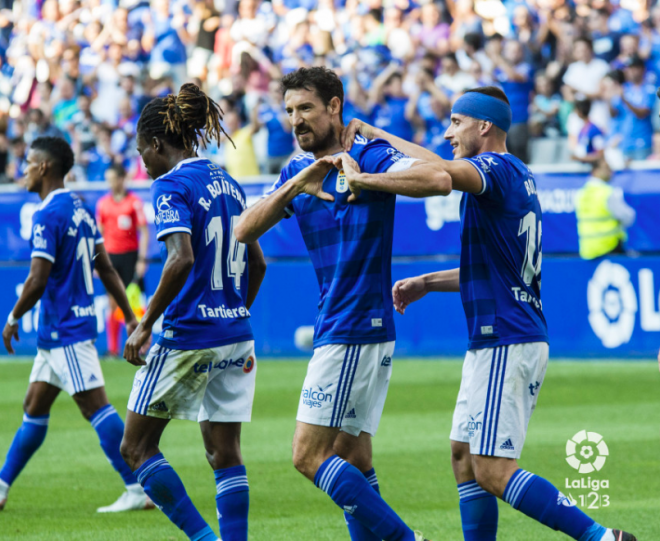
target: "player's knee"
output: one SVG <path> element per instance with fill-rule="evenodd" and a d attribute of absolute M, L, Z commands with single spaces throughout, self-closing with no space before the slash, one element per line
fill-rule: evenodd
<path fill-rule="evenodd" d="M 308 447 L 298 444 L 294 440 L 293 449 L 293 455 L 292 457 L 294 468 L 312 481 L 318 467 L 317 461 L 314 455 Z"/>
<path fill-rule="evenodd" d="M 147 449 L 138 443 L 128 440 L 124 437 L 120 445 L 120 453 L 126 463 L 133 471 L 137 470 L 140 466 L 145 461 L 144 457 L 148 455 Z"/>
<path fill-rule="evenodd" d="M 206 458 L 214 472 L 216 470 L 229 468 L 243 464 L 242 457 L 239 449 L 206 449 Z"/>

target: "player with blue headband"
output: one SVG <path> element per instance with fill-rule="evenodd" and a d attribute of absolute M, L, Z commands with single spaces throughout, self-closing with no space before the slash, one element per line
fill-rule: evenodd
<path fill-rule="evenodd" d="M 603 527 L 594 521 L 548 481 L 518 466 L 528 427 L 543 382 L 548 361 L 548 336 L 541 300 L 542 216 L 533 174 L 521 160 L 506 151 L 506 136 L 511 124 L 511 109 L 505 93 L 497 87 L 482 87 L 467 91 L 455 101 L 445 137 L 453 147 L 454 160 L 444 160 L 430 151 L 354 119 L 345 130 L 343 140 L 348 150 L 357 132 L 368 139 L 381 138 L 416 161 L 405 171 L 377 174 L 362 173 L 346 152 L 334 164 L 343 169 L 354 202 L 359 205 L 362 191 L 373 190 L 419 197 L 447 194 L 447 184 L 463 193 L 460 207 L 461 243 L 460 267 L 397 281 L 393 289 L 394 308 L 403 315 L 409 305 L 431 292 L 460 292 L 467 320 L 469 342 L 450 435 L 452 466 L 458 487 L 460 510 L 465 541 L 495 541 L 498 528 L 498 498 L 543 524 L 580 541 L 636 541 L 632 534 Z M 434 164 L 436 174 L 433 178 L 415 173 L 416 165 Z"/>

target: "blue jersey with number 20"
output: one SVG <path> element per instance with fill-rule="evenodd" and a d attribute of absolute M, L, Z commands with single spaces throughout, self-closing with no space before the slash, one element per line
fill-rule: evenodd
<path fill-rule="evenodd" d="M 205 158 L 190 158 L 181 162 L 169 172 L 155 180 L 152 186 L 152 199 L 156 215 L 155 222 L 163 260 L 168 256 L 164 239 L 172 233 L 190 234 L 195 262 L 182 290 L 165 310 L 162 331 L 157 343 L 178 350 L 200 350 L 253 339 L 248 310 L 245 305 L 247 296 L 248 276 L 246 245 L 238 242 L 233 233 L 235 222 L 246 207 L 244 191 L 224 170 Z"/>
<path fill-rule="evenodd" d="M 37 344 L 39 348 L 48 350 L 62 347 L 97 337 L 97 323 L 94 301 L 93 274 L 96 245 L 103 241 L 93 216 L 76 194 L 66 189 L 58 189 L 48 195 L 34 214 L 31 241 L 31 258 L 42 258 L 52 262 L 52 267 L 40 305 Z"/>
<path fill-rule="evenodd" d="M 533 174 L 524 163 L 512 155 L 488 152 L 466 160 L 476 168 L 483 180 L 483 191 L 478 194 L 465 193 L 460 203 L 461 229 L 460 292 L 468 324 L 469 338 L 469 349 L 479 349 L 511 344 L 541 341 L 548 342 L 547 327 L 541 306 L 542 216 Z"/>

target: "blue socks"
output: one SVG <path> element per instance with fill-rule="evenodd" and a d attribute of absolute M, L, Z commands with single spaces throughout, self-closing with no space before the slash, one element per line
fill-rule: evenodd
<path fill-rule="evenodd" d="M 136 484 L 138 482 L 135 476 L 120 454 L 120 445 L 123 437 L 124 427 L 124 423 L 114 408 L 110 403 L 95 412 L 89 419 L 99 438 L 101 446 L 106 456 L 113 467 L 120 475 L 126 486 Z"/>
<path fill-rule="evenodd" d="M 216 502 L 221 536 L 223 541 L 247 541 L 248 535 L 249 489 L 245 465 L 222 469 L 214 470 L 217 491 Z"/>
<path fill-rule="evenodd" d="M 314 484 L 328 494 L 337 505 L 374 533 L 377 539 L 388 541 L 414 541 L 414 533 L 387 504 L 372 487 L 365 477 L 359 470 L 334 454 L 321 465 L 315 475 Z"/>
<path fill-rule="evenodd" d="M 579 541 L 599 541 L 606 532 L 606 529 L 598 524 L 567 499 L 559 490 L 546 480 L 522 469 L 518 469 L 511 477 L 504 492 L 503 499 L 513 507 L 554 530 L 558 530 Z"/>
<path fill-rule="evenodd" d="M 375 534 L 349 513 L 345 512 L 344 514 L 346 523 L 349 531 L 350 537 L 352 541 L 381 541 Z M 370 471 L 364 472 L 364 476 L 377 493 L 380 494 L 379 486 L 374 467 Z"/>
<path fill-rule="evenodd" d="M 480 487 L 475 480 L 472 480 L 458 485 L 460 504 L 459 503 L 463 533 L 465 541 L 495 541 L 497 532 L 498 522 L 498 509 L 497 498 Z"/>
<path fill-rule="evenodd" d="M 160 452 L 142 464 L 135 473 L 138 481 L 144 488 L 145 492 L 166 515 L 176 525 L 193 541 L 216 541 L 217 537 L 195 508 L 186 491 L 179 477 Z"/>
<path fill-rule="evenodd" d="M 24 413 L 23 423 L 16 433 L 6 457 L 5 463 L 0 473 L 0 480 L 10 486 L 45 439 L 49 421 L 49 415 L 39 416 L 31 416 Z"/>

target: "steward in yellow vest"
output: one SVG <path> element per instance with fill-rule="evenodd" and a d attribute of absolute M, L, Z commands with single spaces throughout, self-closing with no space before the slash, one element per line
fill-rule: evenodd
<path fill-rule="evenodd" d="M 609 183 L 612 173 L 604 159 L 594 163 L 592 175 L 578 192 L 576 196 L 576 212 L 578 224 L 579 246 L 579 253 L 582 258 L 589 260 L 614 252 L 623 253 L 623 244 L 627 237 L 625 231 L 635 220 L 635 211 L 625 203 L 621 189 L 612 187 Z"/>

